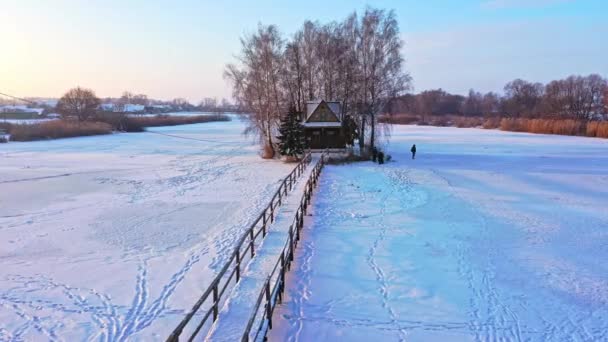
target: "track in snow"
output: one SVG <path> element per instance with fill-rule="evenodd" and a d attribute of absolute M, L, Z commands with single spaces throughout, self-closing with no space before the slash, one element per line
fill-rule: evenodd
<path fill-rule="evenodd" d="M 405 127 L 394 132 L 389 151 L 398 161 L 381 166 L 366 163 L 326 167 L 321 176 L 319 190 L 313 201 L 313 215 L 309 217 L 288 283 L 286 302 L 276 312 L 269 340 L 367 340 L 371 337 L 384 340 L 423 341 L 601 341 L 608 338 L 608 267 L 600 261 L 606 259 L 608 217 L 601 204 L 607 193 L 602 188 L 603 176 L 608 170 L 605 141 L 580 138 L 535 136 L 490 131 Z M 412 141 L 417 143 L 420 152 L 415 162 L 406 154 Z"/>
<path fill-rule="evenodd" d="M 57 341 L 86 340 L 110 341 L 164 339 L 202 292 L 231 252 L 234 243 L 251 221 L 257 217 L 292 166 L 259 159 L 256 148 L 241 135 L 243 125 L 236 120 L 231 122 L 159 128 L 153 129 L 163 134 L 126 134 L 45 142 L 9 144 L 3 157 L 7 161 L 0 170 L 0 187 L 13 194 L 11 202 L 0 194 L 0 256 L 4 272 L 0 278 L 0 340 L 40 339 Z"/>

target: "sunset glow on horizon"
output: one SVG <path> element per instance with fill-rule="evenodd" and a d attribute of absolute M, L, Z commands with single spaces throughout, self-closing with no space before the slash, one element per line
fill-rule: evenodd
<path fill-rule="evenodd" d="M 203 1 L 97 1 L 87 2 L 64 0 L 60 1 L 8 0 L 0 3 L 0 29 L 2 33 L 2 52 L 0 56 L 0 91 L 19 96 L 58 97 L 69 88 L 78 85 L 92 89 L 101 97 L 111 96 L 116 97 L 126 90 L 160 99 L 183 97 L 195 102 L 205 97 L 231 98 L 230 87 L 223 78 L 225 63 L 234 62 L 241 36 L 255 29 L 258 23 L 276 24 L 287 37 L 307 19 L 323 21 L 340 20 L 353 10 L 362 11 L 367 4 L 396 10 L 405 44 L 406 69 L 412 74 L 415 91 L 439 87 L 462 95 L 472 88 L 482 91 L 501 91 L 504 83 L 516 78 L 542 82 L 572 74 L 598 73 L 604 76 L 608 75 L 608 25 L 605 19 L 608 9 L 608 4 L 602 1 L 450 1 L 430 1 L 423 4 L 417 1 L 381 1 L 295 2 L 286 6 L 284 2 L 262 1 L 253 5 L 246 1 L 219 2 Z"/>

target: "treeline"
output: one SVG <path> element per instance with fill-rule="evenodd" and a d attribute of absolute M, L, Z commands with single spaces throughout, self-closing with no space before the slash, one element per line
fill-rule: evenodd
<path fill-rule="evenodd" d="M 418 94 L 409 94 L 393 99 L 384 111 L 393 114 L 413 114 L 421 118 L 422 122 L 426 122 L 428 116 L 450 115 L 522 118 L 564 119 L 585 120 L 603 119 L 602 115 L 608 113 L 608 80 L 596 74 L 586 76 L 580 76 L 574 75 L 564 79 L 552 81 L 545 85 L 517 79 L 505 85 L 503 96 L 492 92 L 484 94 L 471 90 L 467 96 L 456 95 L 448 93 L 440 89 L 424 91 Z"/>
<path fill-rule="evenodd" d="M 55 108 L 61 116 L 61 120 L 55 120 L 31 124 L 22 124 L 0 123 L 0 130 L 7 132 L 11 141 L 26 141 L 92 135 L 109 134 L 114 131 L 131 132 L 143 132 L 146 127 L 159 126 L 168 126 L 219 121 L 230 121 L 230 117 L 221 114 L 209 115 L 183 116 L 158 115 L 154 116 L 132 116 L 125 113 L 104 111 L 100 106 L 102 102 L 91 89 L 76 87 L 65 93 L 59 100 Z M 6 139 L 2 139 L 4 143 Z"/>
<path fill-rule="evenodd" d="M 106 97 L 100 102 L 105 105 L 113 104 L 113 111 L 121 112 L 122 111 L 130 111 L 126 109 L 130 105 L 138 105 L 144 108 L 141 112 L 155 114 L 174 112 L 197 111 L 208 112 L 222 113 L 229 112 L 236 113 L 243 112 L 243 109 L 234 105 L 228 100 L 223 98 L 219 101 L 215 98 L 206 97 L 197 105 L 193 104 L 184 98 L 177 98 L 167 101 L 152 99 L 144 94 L 135 94 L 129 91 L 125 91 L 119 98 Z"/>
<path fill-rule="evenodd" d="M 410 78 L 403 69 L 402 44 L 394 11 L 367 8 L 361 17 L 354 13 L 342 21 L 324 24 L 308 21 L 289 39 L 285 39 L 274 25 L 259 25 L 256 32 L 241 38 L 241 49 L 237 63 L 226 65 L 225 77 L 232 82 L 234 99 L 251 112 L 249 131 L 257 132 L 265 146 L 266 157 L 273 157 L 280 119 L 292 108 L 299 112 L 305 112 L 305 101 L 321 99 L 342 101 L 347 120 L 357 127 L 356 133 L 360 146 L 368 145 L 372 148 L 382 131 L 378 129 L 378 116 L 386 106 L 388 99 L 401 94 L 408 89 Z"/>

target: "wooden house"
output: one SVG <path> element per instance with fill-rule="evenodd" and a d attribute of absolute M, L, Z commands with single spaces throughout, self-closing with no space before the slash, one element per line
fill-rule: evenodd
<path fill-rule="evenodd" d="M 311 101 L 307 102 L 305 115 L 302 121 L 306 142 L 309 148 L 314 149 L 337 148 L 345 148 L 345 140 L 344 131 L 342 125 L 343 116 L 341 102 L 329 101 L 319 100 L 321 101 Z"/>

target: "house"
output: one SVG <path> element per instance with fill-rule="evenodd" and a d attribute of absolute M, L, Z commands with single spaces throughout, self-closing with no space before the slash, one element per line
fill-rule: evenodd
<path fill-rule="evenodd" d="M 44 108 L 31 108 L 26 105 L 6 105 L 4 106 L 0 106 L 0 112 L 7 113 L 15 113 L 34 114 L 41 115 L 44 110 Z"/>
<path fill-rule="evenodd" d="M 99 108 L 104 111 L 110 112 L 129 113 L 134 113 L 143 112 L 145 108 L 145 106 L 144 105 L 132 104 L 129 103 L 127 104 L 102 103 Z"/>
<path fill-rule="evenodd" d="M 342 125 L 343 116 L 342 109 L 342 105 L 340 102 L 319 100 L 321 101 L 310 101 L 306 103 L 306 114 L 303 118 L 302 123 L 306 142 L 309 148 L 314 149 L 337 148 L 345 148 L 345 140 L 344 131 Z"/>
<path fill-rule="evenodd" d="M 100 109 L 103 111 L 111 112 L 114 111 L 115 105 L 112 103 L 104 103 L 100 104 Z"/>
<path fill-rule="evenodd" d="M 123 109 L 124 112 L 133 113 L 139 112 L 143 112 L 146 106 L 137 104 L 132 104 L 128 103 L 130 104 L 124 104 Z"/>

